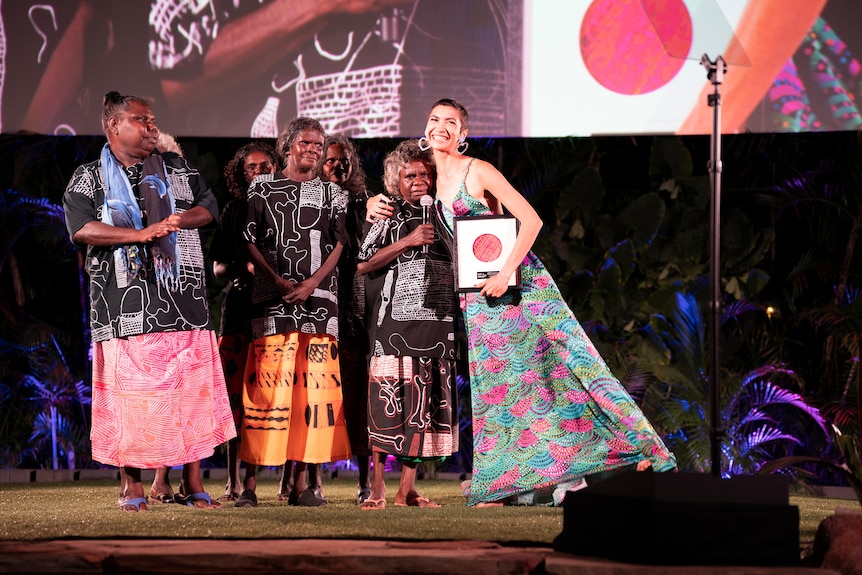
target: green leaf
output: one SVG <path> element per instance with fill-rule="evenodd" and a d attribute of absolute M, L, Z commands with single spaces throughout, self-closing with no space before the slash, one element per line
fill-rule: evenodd
<path fill-rule="evenodd" d="M 586 226 L 590 228 L 602 203 L 604 196 L 604 189 L 598 169 L 592 166 L 588 166 L 576 174 L 571 183 L 563 188 L 557 204 L 559 218 L 564 219 L 574 210 L 580 210 Z"/>
<path fill-rule="evenodd" d="M 618 265 L 621 273 L 620 284 L 625 283 L 636 268 L 636 256 L 633 243 L 629 240 L 623 240 L 609 249 L 608 254 Z"/>
<path fill-rule="evenodd" d="M 693 166 L 690 152 L 681 139 L 676 137 L 671 138 L 657 137 L 653 140 L 650 161 L 650 175 L 653 181 L 661 181 L 672 178 L 676 179 L 691 176 L 693 170 Z"/>
<path fill-rule="evenodd" d="M 666 210 L 665 203 L 657 193 L 649 193 L 638 197 L 621 211 L 617 219 L 628 227 L 632 231 L 632 236 L 636 249 L 641 250 L 650 245 L 655 238 L 657 234 Z"/>

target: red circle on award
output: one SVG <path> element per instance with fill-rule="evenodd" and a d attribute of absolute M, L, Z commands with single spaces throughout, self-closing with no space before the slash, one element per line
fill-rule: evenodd
<path fill-rule="evenodd" d="M 480 261 L 485 262 L 490 262 L 499 258 L 502 252 L 502 243 L 498 237 L 492 234 L 482 234 L 475 239 L 472 247 L 474 256 Z"/>

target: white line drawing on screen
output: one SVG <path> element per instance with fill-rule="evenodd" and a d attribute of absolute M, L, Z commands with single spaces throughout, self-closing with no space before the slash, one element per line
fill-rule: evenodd
<path fill-rule="evenodd" d="M 314 34 L 314 44 L 316 49 L 319 54 L 333 61 L 341 61 L 350 51 L 353 44 L 353 37 L 354 31 L 349 31 L 348 36 L 347 45 L 339 56 L 328 51 L 324 50 L 319 40 L 318 34 Z"/>
<path fill-rule="evenodd" d="M 55 33 L 58 29 L 56 17 L 53 6 L 41 4 L 32 5 L 28 10 L 28 17 L 36 33 L 42 38 L 43 42 L 37 56 L 37 63 L 41 64 L 42 58 L 48 43 L 47 35 L 43 32 L 35 21 L 33 15 L 36 10 L 42 10 L 46 11 L 50 14 Z"/>
<path fill-rule="evenodd" d="M 405 42 L 419 4 L 417 0 L 413 4 L 404 32 L 399 42 L 391 42 L 397 51 L 392 63 L 363 69 L 353 70 L 354 63 L 371 38 L 375 35 L 391 39 L 387 26 L 388 18 L 382 15 L 378 18 L 377 27 L 366 34 L 361 43 L 351 55 L 344 69 L 338 73 L 309 77 L 296 83 L 296 97 L 298 114 L 317 118 L 328 132 L 337 132 L 352 137 L 389 137 L 398 135 L 400 130 L 401 110 L 400 92 L 402 79 L 402 68 L 398 61 L 402 54 Z M 316 37 L 315 46 L 319 54 L 332 59 L 328 52 L 324 52 Z M 392 20 L 398 18 L 398 10 Z"/>
<path fill-rule="evenodd" d="M 314 35 L 314 48 L 318 55 L 330 61 L 339 62 L 349 57 L 343 70 L 332 74 L 308 76 L 303 67 L 301 53 L 294 63 L 299 75 L 280 85 L 276 74 L 271 81 L 271 87 L 277 95 L 292 87 L 296 90 L 297 115 L 313 117 L 319 120 L 327 132 L 339 132 L 351 137 L 381 137 L 398 135 L 400 126 L 400 93 L 402 73 L 398 60 L 404 52 L 404 45 L 419 3 L 415 0 L 400 41 L 393 41 L 397 29 L 398 13 L 390 17 L 380 14 L 374 29 L 369 30 L 354 51 L 354 31 L 348 31 L 345 48 L 338 54 L 323 47 L 318 34 Z M 375 35 L 391 42 L 396 51 L 392 63 L 353 71 L 355 60 Z M 277 137 L 279 98 L 270 97 L 254 121 L 251 132 L 252 137 Z"/>

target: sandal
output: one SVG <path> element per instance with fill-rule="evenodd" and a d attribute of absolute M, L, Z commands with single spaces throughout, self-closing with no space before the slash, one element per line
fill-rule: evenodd
<path fill-rule="evenodd" d="M 312 489 L 304 489 L 299 495 L 296 502 L 296 505 L 301 506 L 315 507 L 322 506 L 326 506 L 327 504 L 326 500 L 318 497 L 313 491 Z"/>
<path fill-rule="evenodd" d="M 298 505 L 298 499 L 297 494 L 294 490 L 289 493 L 279 492 L 276 497 L 276 501 L 287 501 L 288 505 L 294 506 Z"/>
<path fill-rule="evenodd" d="M 118 510 L 126 512 L 138 512 L 147 510 L 147 499 L 144 497 L 140 497 L 136 498 L 132 498 L 124 500 L 118 502 Z M 140 509 L 143 504 L 144 508 Z"/>
<path fill-rule="evenodd" d="M 169 504 L 174 503 L 174 494 L 170 493 L 160 493 L 156 494 L 151 491 L 149 496 L 152 500 L 152 503 L 159 504 Z"/>
<path fill-rule="evenodd" d="M 258 503 L 255 491 L 249 489 L 245 489 L 240 495 L 233 506 L 237 508 L 253 507 L 257 507 Z"/>
<path fill-rule="evenodd" d="M 193 493 L 189 495 L 175 494 L 174 497 L 174 501 L 179 504 L 197 508 L 217 508 L 221 506 L 219 502 L 214 503 L 206 492 L 199 492 L 197 493 Z M 206 503 L 208 507 L 200 507 L 195 504 L 198 500 Z"/>
<path fill-rule="evenodd" d="M 218 498 L 218 501 L 223 502 L 233 502 L 237 501 L 240 496 L 238 493 L 232 492 L 227 492 Z"/>
<path fill-rule="evenodd" d="M 361 510 L 381 510 L 386 508 L 386 499 L 373 499 L 367 498 L 361 505 Z"/>

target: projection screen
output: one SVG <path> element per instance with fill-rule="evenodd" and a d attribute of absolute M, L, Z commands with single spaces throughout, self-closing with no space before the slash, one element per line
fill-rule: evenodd
<path fill-rule="evenodd" d="M 862 5 L 855 0 L 333 0 L 317 2 L 286 0 L 7 0 L 0 2 L 0 129 L 5 133 L 100 134 L 101 97 L 109 90 L 153 97 L 160 128 L 175 135 L 190 137 L 275 137 L 282 125 L 296 115 L 316 117 L 328 131 L 355 137 L 411 137 L 421 134 L 430 105 L 443 96 L 460 100 L 471 113 L 470 136 L 546 137 L 621 134 L 709 133 L 712 121 L 706 95 L 714 90 L 700 58 L 722 56 L 729 65 L 721 87 L 724 132 L 789 132 L 857 129 L 862 127 L 857 101 L 862 86 L 859 61 Z"/>

